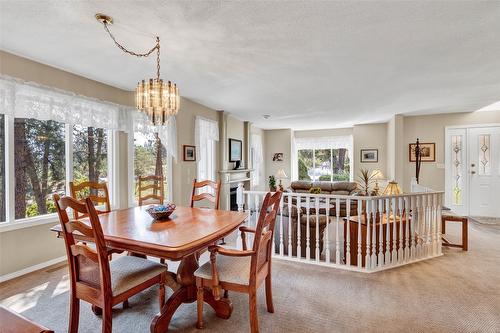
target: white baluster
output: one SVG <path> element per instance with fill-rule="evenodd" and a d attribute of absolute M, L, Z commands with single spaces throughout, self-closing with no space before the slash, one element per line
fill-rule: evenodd
<path fill-rule="evenodd" d="M 292 200 L 293 196 L 290 194 L 288 197 L 288 256 L 291 257 L 292 257 L 292 216 Z"/>
<path fill-rule="evenodd" d="M 326 246 L 325 250 L 326 252 L 326 262 L 329 263 L 330 263 L 330 246 L 329 241 L 330 243 L 329 236 L 330 213 L 329 211 L 330 209 L 330 198 L 325 196 L 326 212 L 325 210 L 326 218 L 326 226 L 325 230 L 326 234 L 325 240 Z"/>
<path fill-rule="evenodd" d="M 297 200 L 297 209 L 298 213 L 297 220 L 297 227 L 296 225 L 297 233 L 297 245 L 296 249 L 297 253 L 297 258 L 300 259 L 301 257 L 301 197 L 302 196 L 298 195 Z"/>
<path fill-rule="evenodd" d="M 409 229 L 409 224 L 410 204 L 410 198 L 406 196 L 404 198 L 404 214 L 405 220 L 404 218 L 405 234 L 405 239 L 406 243 L 404 249 L 404 262 L 408 262 L 410 258 L 410 250 Z"/>
<path fill-rule="evenodd" d="M 389 265 L 391 261 L 390 258 L 390 222 L 391 206 L 391 202 L 389 198 L 386 198 L 386 208 L 385 215 L 386 235 L 386 246 L 385 257 L 384 259 L 385 265 Z M 381 226 L 383 226 L 383 222 L 381 218 Z"/>
<path fill-rule="evenodd" d="M 441 255 L 442 253 L 442 232 L 441 228 L 442 212 L 442 194 L 438 194 L 438 198 L 437 211 L 437 222 L 436 220 L 437 226 L 437 236 L 438 250 L 437 255 Z"/>
<path fill-rule="evenodd" d="M 320 244 L 319 235 L 319 197 L 316 197 L 315 199 L 316 221 L 315 240 L 316 240 L 315 245 L 315 261 L 318 262 L 319 262 L 320 253 L 319 242 Z"/>
<path fill-rule="evenodd" d="M 376 224 L 377 204 L 377 200 L 375 199 L 371 199 L 372 205 L 372 242 L 371 263 L 371 268 L 375 268 L 377 264 L 377 258 L 376 249 L 377 251 L 376 244 Z"/>
<path fill-rule="evenodd" d="M 347 230 L 345 238 L 346 238 L 346 265 L 350 266 L 351 264 L 351 260 L 350 255 L 351 257 L 350 250 L 350 200 L 352 199 L 348 198 L 346 202 L 347 227 L 346 230 Z"/>
<path fill-rule="evenodd" d="M 371 265 L 370 260 L 371 262 L 370 250 L 371 252 L 371 231 L 370 227 L 371 215 L 371 210 L 372 202 L 370 199 L 366 200 L 366 243 L 365 264 L 365 269 L 370 269 Z"/>
<path fill-rule="evenodd" d="M 310 213 L 310 202 L 311 198 L 308 194 L 308 196 L 306 196 L 306 219 L 307 217 L 306 224 L 306 259 L 309 260 L 310 260 Z"/>
<path fill-rule="evenodd" d="M 383 233 L 383 223 L 382 223 L 384 211 L 384 200 L 379 198 L 378 203 L 378 216 L 379 236 L 379 241 L 378 262 L 378 266 L 380 267 L 384 265 L 384 253 L 383 248 L 384 244 Z"/>
<path fill-rule="evenodd" d="M 237 202 L 238 210 L 239 212 L 243 212 L 244 208 L 244 187 L 243 183 L 239 183 L 237 189 Z"/>
<path fill-rule="evenodd" d="M 357 202 L 358 223 L 358 229 L 357 234 L 358 232 L 357 243 L 357 264 L 358 268 L 362 268 L 362 233 L 361 228 L 363 213 L 363 209 L 362 205 L 363 201 L 360 199 L 358 199 Z"/>
<path fill-rule="evenodd" d="M 393 265 L 397 263 L 397 235 L 396 231 L 397 215 L 398 208 L 397 207 L 397 201 L 395 197 L 393 197 L 392 200 L 392 215 L 393 219 L 391 224 L 389 219 L 388 224 L 389 222 L 391 226 L 392 224 L 392 241 L 391 258 L 391 262 Z"/>
<path fill-rule="evenodd" d="M 398 197 L 399 218 L 397 223 L 398 229 L 399 244 L 398 251 L 398 263 L 402 263 L 404 261 L 403 242 L 404 242 L 403 237 L 403 209 L 404 211 L 403 203 L 403 199 L 402 197 Z"/>
<path fill-rule="evenodd" d="M 411 218 L 410 223 L 410 238 L 411 243 L 410 248 L 410 260 L 414 260 L 416 257 L 416 226 L 417 210 L 416 205 L 417 199 L 415 196 L 411 196 L 410 199 L 411 214 L 410 217 Z"/>
<path fill-rule="evenodd" d="M 340 200 L 337 196 L 335 203 L 336 202 L 335 206 L 336 210 L 336 245 L 335 249 L 336 257 L 336 264 L 340 264 L 340 251 L 339 232 L 340 212 Z"/>
<path fill-rule="evenodd" d="M 418 195 L 417 197 L 416 208 L 416 224 L 415 222 L 416 230 L 416 258 L 420 258 L 422 254 L 422 249 L 423 235 L 422 228 L 421 224 L 422 218 L 421 214 L 423 205 L 422 199 L 422 195 Z"/>
<path fill-rule="evenodd" d="M 280 220 L 279 233 L 280 231 L 279 238 L 279 253 L 282 257 L 284 253 L 283 234 L 283 214 L 284 202 L 284 198 L 282 195 L 280 202 Z"/>

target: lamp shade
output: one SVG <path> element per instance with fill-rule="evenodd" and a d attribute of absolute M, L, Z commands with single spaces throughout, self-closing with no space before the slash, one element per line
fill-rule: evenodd
<path fill-rule="evenodd" d="M 402 194 L 401 189 L 397 182 L 395 181 L 390 181 L 385 189 L 383 193 L 385 195 L 393 195 Z"/>
<path fill-rule="evenodd" d="M 276 174 L 276 177 L 279 179 L 283 179 L 287 178 L 287 176 L 284 170 L 285 169 L 279 169 Z"/>
<path fill-rule="evenodd" d="M 372 171 L 371 176 L 372 178 L 376 180 L 380 180 L 384 178 L 384 176 L 381 170 L 376 169 Z"/>

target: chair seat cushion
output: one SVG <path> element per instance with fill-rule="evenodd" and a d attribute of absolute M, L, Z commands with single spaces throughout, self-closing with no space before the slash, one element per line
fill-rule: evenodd
<path fill-rule="evenodd" d="M 121 256 L 110 261 L 111 281 L 111 285 L 113 296 L 116 296 L 131 289 L 132 288 L 166 271 L 166 266 L 162 264 L 149 260 L 132 256 Z"/>
<path fill-rule="evenodd" d="M 251 256 L 239 257 L 233 257 L 221 255 L 217 255 L 216 259 L 216 263 L 219 275 L 219 281 L 239 284 L 244 285 L 249 285 Z M 205 279 L 210 280 L 212 279 L 212 270 L 210 260 L 195 271 L 195 276 Z"/>

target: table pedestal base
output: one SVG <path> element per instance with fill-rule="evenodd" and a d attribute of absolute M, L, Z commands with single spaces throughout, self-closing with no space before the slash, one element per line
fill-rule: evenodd
<path fill-rule="evenodd" d="M 177 274 L 171 273 L 167 276 L 167 284 L 174 292 L 163 306 L 160 313 L 154 318 L 150 326 L 151 333 L 163 333 L 168 331 L 168 327 L 173 315 L 182 303 L 191 303 L 196 302 L 197 286 L 196 288 L 194 273 L 199 266 L 195 255 L 191 255 L 181 260 Z M 213 308 L 217 316 L 223 319 L 230 318 L 233 308 L 231 301 L 227 298 L 223 298 L 219 300 L 215 300 L 211 291 L 209 288 L 204 288 L 204 301 Z"/>

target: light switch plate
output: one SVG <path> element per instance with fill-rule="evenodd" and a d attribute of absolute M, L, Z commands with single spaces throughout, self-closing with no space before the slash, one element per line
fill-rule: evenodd
<path fill-rule="evenodd" d="M 445 169 L 445 164 L 441 163 L 438 163 L 437 166 L 438 169 Z"/>

